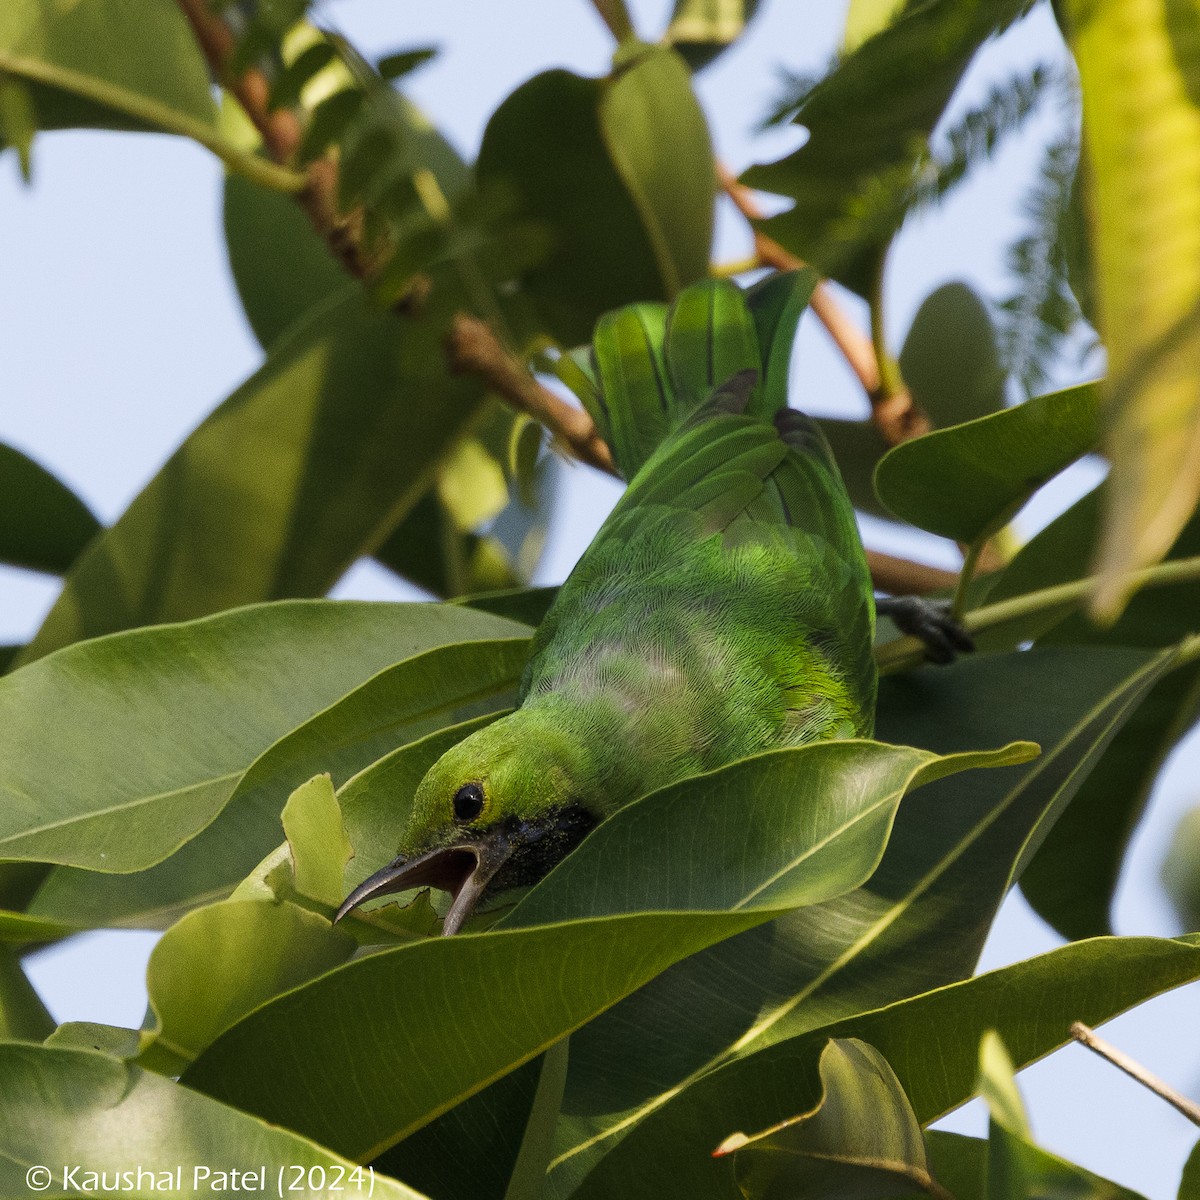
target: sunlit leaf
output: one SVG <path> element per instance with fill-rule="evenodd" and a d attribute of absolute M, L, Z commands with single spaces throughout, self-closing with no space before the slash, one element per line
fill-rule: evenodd
<path fill-rule="evenodd" d="M 1099 613 L 1114 619 L 1128 597 L 1127 572 L 1162 558 L 1189 517 L 1200 494 L 1200 298 L 1200 113 L 1195 102 L 1200 81 L 1200 44 L 1191 7 L 1158 0 L 1132 7 L 1118 0 L 1071 0 L 1066 7 L 1071 41 L 1080 72 L 1084 98 L 1084 143 L 1088 157 L 1100 328 L 1108 352 L 1107 442 L 1114 466 L 1098 563 L 1102 578 L 1095 604 Z"/>
<path fill-rule="evenodd" d="M 758 10 L 758 0 L 675 0 L 670 22 L 664 34 L 664 41 L 680 53 L 693 70 L 699 70 L 712 61 L 739 38 Z"/>

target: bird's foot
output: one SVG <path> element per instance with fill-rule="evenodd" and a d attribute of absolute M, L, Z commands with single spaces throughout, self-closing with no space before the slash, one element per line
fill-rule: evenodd
<path fill-rule="evenodd" d="M 880 597 L 876 601 L 877 615 L 889 617 L 901 632 L 919 639 L 924 645 L 927 660 L 937 664 L 951 664 L 959 654 L 975 651 L 975 645 L 970 635 L 953 614 L 949 601 L 933 601 L 917 596 Z"/>

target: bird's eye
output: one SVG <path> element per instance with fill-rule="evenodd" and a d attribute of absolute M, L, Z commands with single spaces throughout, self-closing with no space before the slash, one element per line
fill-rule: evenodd
<path fill-rule="evenodd" d="M 476 819 L 482 812 L 484 805 L 484 795 L 482 787 L 476 783 L 468 783 L 459 788 L 455 794 L 453 802 L 455 819 L 460 822 L 466 823 Z"/>

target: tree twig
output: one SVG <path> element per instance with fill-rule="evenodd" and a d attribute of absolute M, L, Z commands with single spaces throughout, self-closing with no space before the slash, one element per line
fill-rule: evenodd
<path fill-rule="evenodd" d="M 872 340 L 849 318 L 826 283 L 822 282 L 815 290 L 810 305 L 858 379 L 872 404 L 872 420 L 891 446 L 928 431 L 931 427 L 927 417 L 915 404 L 907 389 L 886 386 Z M 728 168 L 718 163 L 718 177 L 722 187 L 738 209 L 752 223 L 762 217 L 763 213 L 751 189 L 740 183 Z M 754 238 L 759 261 L 780 270 L 795 270 L 806 264 L 768 236 L 755 228 Z"/>
<path fill-rule="evenodd" d="M 1074 1039 L 1111 1063 L 1167 1102 L 1194 1124 L 1200 1126 L 1200 1105 L 1182 1095 L 1135 1060 L 1096 1035 L 1092 1029 L 1081 1022 L 1074 1022 L 1069 1030 Z"/>
<path fill-rule="evenodd" d="M 215 79 L 236 98 L 261 137 L 269 158 L 279 165 L 290 165 L 299 147 L 303 131 L 299 117 L 293 110 L 270 108 L 270 82 L 261 70 L 251 67 L 235 77 L 229 68 L 237 45 L 231 28 L 206 0 L 176 0 L 195 35 Z M 337 203 L 338 179 L 336 163 L 326 155 L 311 162 L 306 171 L 306 185 L 297 197 L 318 235 L 324 239 L 344 268 L 356 278 L 366 279 L 370 272 L 361 237 L 361 211 L 342 214 Z"/>
<path fill-rule="evenodd" d="M 540 384 L 516 357 L 502 343 L 487 323 L 470 314 L 459 312 L 454 316 L 447 338 L 447 357 L 452 373 L 474 375 L 503 397 L 511 406 L 539 421 L 566 445 L 576 457 L 612 475 L 617 472 L 609 447 L 600 436 L 590 416 L 582 409 L 574 407 Z"/>

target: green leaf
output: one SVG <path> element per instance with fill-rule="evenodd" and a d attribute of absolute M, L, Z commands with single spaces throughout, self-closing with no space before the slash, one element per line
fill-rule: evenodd
<path fill-rule="evenodd" d="M 1168 851 L 1161 868 L 1162 883 L 1179 919 L 1185 928 L 1200 928 L 1200 808 L 1190 808 L 1176 825 Z"/>
<path fill-rule="evenodd" d="M 83 502 L 53 475 L 16 449 L 0 444 L 0 561 L 52 574 L 64 574 L 101 526 Z"/>
<path fill-rule="evenodd" d="M 139 1053 L 143 1034 L 138 1030 L 92 1022 L 68 1022 L 59 1026 L 45 1040 L 45 1044 L 52 1047 L 100 1051 L 106 1055 L 123 1059 L 132 1059 Z"/>
<path fill-rule="evenodd" d="M 268 190 L 232 173 L 226 176 L 224 192 L 224 228 L 230 269 L 248 322 L 260 344 L 268 350 L 295 321 L 336 295 L 349 293 L 358 286 L 347 276 L 293 198 Z"/>
<path fill-rule="evenodd" d="M 734 1178 L 744 1200 L 866 1200 L 889 1197 L 919 1188 L 938 1195 L 931 1183 L 921 1130 L 898 1080 L 885 1059 L 869 1045 L 856 1039 L 831 1040 L 822 1051 L 818 1065 L 822 1094 L 813 1110 L 752 1136 L 731 1134 L 713 1156 L 733 1155 Z"/>
<path fill-rule="evenodd" d="M 394 53 L 383 57 L 377 62 L 377 71 L 384 80 L 393 81 L 409 74 L 434 58 L 438 52 L 437 47 L 424 47 Z"/>
<path fill-rule="evenodd" d="M 846 21 L 842 47 L 843 53 L 850 53 L 871 37 L 887 28 L 903 8 L 905 0 L 850 0 Z"/>
<path fill-rule="evenodd" d="M 0 1037 L 17 1040 L 42 1041 L 54 1028 L 54 1021 L 27 977 L 16 954 L 6 947 L 0 945 Z"/>
<path fill-rule="evenodd" d="M 986 306 L 967 284 L 954 282 L 940 286 L 923 301 L 909 330 L 899 360 L 902 375 L 916 403 L 929 415 L 936 428 L 957 424 L 993 413 L 1005 408 L 1005 371 L 998 354 L 996 334 Z"/>
<path fill-rule="evenodd" d="M 1073 1019 L 1096 1025 L 1155 995 L 1200 977 L 1200 937 L 1178 939 L 1112 938 L 1070 944 L 1046 954 L 867 1013 L 838 1020 L 729 1063 L 666 1097 L 631 1128 L 571 1194 L 579 1200 L 653 1192 L 722 1198 L 736 1195 L 729 1180 L 707 1152 L 736 1125 L 769 1126 L 814 1103 L 819 1095 L 816 1058 L 829 1038 L 856 1038 L 871 1044 L 891 1065 L 921 1125 L 929 1123 L 970 1098 L 977 1088 L 978 1042 L 989 1028 L 1000 1032 L 1018 1065 L 1025 1065 L 1066 1042 Z"/>
<path fill-rule="evenodd" d="M 792 908 L 819 903 L 850 891 L 870 876 L 886 844 L 900 799 L 911 789 L 973 767 L 1005 766 L 1028 761 L 1038 749 L 1030 743 L 1014 743 L 1002 749 L 942 756 L 908 747 L 846 738 L 765 753 L 664 788 L 631 805 L 593 831 L 587 841 L 588 853 L 572 853 L 501 921 L 499 927 L 527 926 L 553 921 L 564 912 L 601 914 L 753 907 Z M 681 882 L 664 862 L 664 848 L 686 844 L 693 867 Z M 796 824 L 796 796 L 806 797 L 806 821 Z"/>
<path fill-rule="evenodd" d="M 438 645 L 467 637 L 523 633 L 523 628 L 482 613 L 439 606 L 317 602 L 292 602 L 254 607 L 192 623 L 131 632 L 75 646 L 0 679 L 0 795 L 0 853 L 7 859 L 67 863 L 105 871 L 133 871 L 160 860 L 210 823 L 233 794 L 254 760 L 281 737 L 275 756 L 289 762 L 319 753 L 333 767 L 340 747 L 326 738 L 283 737 L 376 671 Z M 399 674 L 384 672 L 344 705 L 316 718 L 317 731 L 363 729 L 362 696 L 374 698 L 392 682 L 405 679 L 405 663 Z M 422 714 L 420 698 L 405 697 L 408 715 Z M 275 780 L 269 755 L 262 773 Z M 314 773 L 310 768 L 287 789 Z"/>
<path fill-rule="evenodd" d="M 821 418 L 817 421 L 830 444 L 855 509 L 894 521 L 896 516 L 881 503 L 876 493 L 874 479 L 878 462 L 891 448 L 870 419 L 861 421 Z"/>
<path fill-rule="evenodd" d="M 1200 1196 L 1200 1143 L 1198 1143 L 1189 1156 L 1183 1171 L 1177 1196 L 1177 1200 L 1197 1200 Z"/>
<path fill-rule="evenodd" d="M 709 64 L 740 37 L 757 12 L 759 5 L 758 0 L 676 0 L 663 40 L 681 55 L 694 72 Z"/>
<path fill-rule="evenodd" d="M 870 873 L 886 839 L 892 814 L 905 789 L 926 777 L 1025 755 L 1028 747 L 943 759 L 910 749 L 867 743 L 826 743 L 760 756 L 692 781 L 651 795 L 615 814 L 534 889 L 492 932 L 409 944 L 355 961 L 257 1010 L 216 1041 L 185 1074 L 187 1083 L 296 1129 L 323 1130 L 320 1136 L 354 1156 L 369 1158 L 522 1063 L 680 958 L 794 906 L 844 890 Z M 707 830 L 704 846 L 720 852 L 709 862 L 691 840 L 699 811 L 708 823 L 723 799 L 725 830 L 736 821 L 741 839 L 764 818 L 767 830 L 737 851 Z M 348 1070 L 360 1080 L 363 1105 L 331 1100 Z M 352 1045 L 338 1032 L 348 1004 L 353 1005 L 360 1032 Z M 307 1034 L 303 1055 L 284 1048 L 297 1032 L 299 1011 Z M 733 794 L 752 807 L 744 822 L 732 810 Z M 413 1063 L 432 1062 L 436 1047 L 437 1071 L 413 1070 Z M 806 795 L 804 811 L 780 797 Z M 477 1031 L 468 1043 L 454 1033 L 468 1027 Z M 406 1013 L 402 1027 L 393 1020 L 398 1002 Z M 661 911 L 637 912 L 646 903 Z M 273 1064 L 264 1076 L 265 1054 Z"/>
<path fill-rule="evenodd" d="M 29 91 L 40 130 L 81 126 L 126 129 L 168 128 L 181 121 L 215 127 L 215 114 L 207 68 L 198 45 L 179 8 L 168 0 L 149 0 L 132 6 L 122 0 L 84 0 L 71 4 L 56 4 L 41 0 L 7 0 L 0 12 L 0 70 L 34 82 Z M 153 120 L 144 109 L 147 102 L 160 110 L 161 120 Z"/>
<path fill-rule="evenodd" d="M 977 660 L 881 681 L 878 736 L 899 744 L 921 742 L 942 753 L 968 749 L 986 738 L 1033 737 L 1044 746 L 1042 756 L 1025 768 L 1006 768 L 929 784 L 904 800 L 880 867 L 864 886 L 836 900 L 806 908 L 684 962 L 574 1035 L 564 1125 L 552 1174 L 555 1194 L 565 1194 L 642 1118 L 664 1105 L 679 1088 L 728 1057 L 962 978 L 971 972 L 996 911 L 1014 878 L 1123 720 L 1172 660 L 1127 650 L 1061 649 Z M 703 1153 L 734 1128 L 772 1124 L 798 1111 L 794 1104 L 759 1121 L 734 1115 Z"/>
<path fill-rule="evenodd" d="M 532 626 L 538 626 L 556 597 L 559 590 L 557 586 L 509 589 L 488 593 L 482 593 L 465 597 L 459 602 L 468 606 Z"/>
<path fill-rule="evenodd" d="M 563 1039 L 548 1049 L 542 1059 L 537 1086 L 524 1134 L 504 1200 L 540 1200 L 544 1192 L 546 1170 L 553 1152 L 553 1141 L 567 1075 L 569 1039 Z"/>
<path fill-rule="evenodd" d="M 654 252 L 664 291 L 670 298 L 687 285 L 706 278 L 713 235 L 716 182 L 712 144 L 705 117 L 693 93 L 688 69 L 677 54 L 663 47 L 647 47 L 628 64 L 617 69 L 601 95 L 598 115 L 601 134 L 616 168 L 637 207 Z"/>
<path fill-rule="evenodd" d="M 528 648 L 521 638 L 447 645 L 409 657 L 379 672 L 278 739 L 255 759 L 236 762 L 228 775 L 212 783 L 208 804 L 219 810 L 214 821 L 159 866 L 127 876 L 105 876 L 58 867 L 29 906 L 37 917 L 76 918 L 82 913 L 96 923 L 155 927 L 190 907 L 224 896 L 280 841 L 280 811 L 289 792 L 318 772 L 329 772 L 338 784 L 396 746 L 482 713 L 489 714 L 511 705 Z M 459 630 L 468 635 L 518 631 L 522 628 L 476 614 L 440 625 L 441 630 Z M 414 632 L 434 639 L 439 625 L 416 622 Z M 422 604 L 412 610 L 437 611 Z"/>
<path fill-rule="evenodd" d="M 334 46 L 329 41 L 318 41 L 303 50 L 279 72 L 271 84 L 270 107 L 276 109 L 297 106 L 300 102 L 302 92 L 315 75 L 330 65 L 337 56 Z"/>
<path fill-rule="evenodd" d="M 1047 1152 L 1034 1144 L 1015 1079 L 1011 1060 L 1000 1037 L 992 1030 L 983 1035 L 980 1050 L 980 1091 L 990 1111 L 989 1140 L 987 1160 L 987 1200 L 1143 1200 L 1134 1193 Z"/>
<path fill-rule="evenodd" d="M 477 410 L 482 398 L 479 382 L 446 374 L 441 343 L 442 320 L 435 311 L 411 318 L 372 309 L 356 294 L 314 310 L 273 347 L 266 364 L 192 433 L 110 530 L 93 540 L 68 577 L 66 588 L 21 660 L 26 662 L 78 639 L 137 625 L 184 619 L 259 600 L 323 594 L 361 553 L 372 548 L 423 494 L 431 467 Z"/>
<path fill-rule="evenodd" d="M 810 130 L 804 146 L 776 163 L 754 166 L 742 177 L 746 185 L 786 196 L 797 202 L 789 211 L 757 223 L 762 230 L 805 261 L 865 296 L 883 250 L 903 220 L 914 171 L 927 151 L 929 137 L 980 45 L 1022 13 L 1028 0 L 934 0 L 906 8 L 892 23 L 849 53 L 811 93 L 794 121 Z"/>
<path fill-rule="evenodd" d="M 563 345 L 589 341 L 595 321 L 604 312 L 637 300 L 668 299 L 682 286 L 707 275 L 715 187 L 711 145 L 683 63 L 668 49 L 647 50 L 610 80 L 589 79 L 556 69 L 533 77 L 508 97 L 493 114 L 485 131 L 476 169 L 480 188 L 509 202 L 514 218 L 539 222 L 552 236 L 552 248 L 542 261 L 522 273 L 522 281 L 548 331 Z"/>
<path fill-rule="evenodd" d="M 906 442 L 885 455 L 876 469 L 875 484 L 882 501 L 898 516 L 930 531 L 966 543 L 974 543 L 1001 528 L 1043 484 L 1096 446 L 1100 436 L 1099 393 L 1090 383 L 1030 400 L 1023 404 Z"/>
<path fill-rule="evenodd" d="M 1115 619 L 1129 594 L 1128 572 L 1162 558 L 1191 514 L 1200 494 L 1200 400 L 1194 384 L 1200 372 L 1200 224 L 1193 215 L 1200 202 L 1200 114 L 1195 103 L 1200 82 L 1200 45 L 1191 6 L 1156 0 L 1131 11 L 1119 0 L 1072 0 L 1066 6 L 1070 39 L 1081 76 L 1100 328 L 1108 353 L 1107 443 L 1113 464 L 1099 563 L 1101 577 L 1095 611 Z"/>
<path fill-rule="evenodd" d="M 291 858 L 295 889 L 299 894 L 337 909 L 344 895 L 342 884 L 347 863 L 353 851 L 344 829 L 331 778 L 328 774 L 322 774 L 302 785 L 291 794 L 283 808 L 281 818 Z"/>
<path fill-rule="evenodd" d="M 15 148 L 22 176 L 27 185 L 32 181 L 32 146 L 37 127 L 37 119 L 30 88 L 20 80 L 10 76 L 0 75 L 0 147 L 6 143 Z"/>
<path fill-rule="evenodd" d="M 348 1195 L 372 1193 L 383 1200 L 424 1200 L 419 1194 L 387 1176 L 354 1175 L 355 1165 L 292 1132 L 272 1126 L 157 1075 L 95 1051 L 10 1043 L 0 1045 L 0 1073 L 7 1083 L 0 1093 L 0 1191 L 14 1196 L 26 1191 L 26 1169 L 32 1164 L 53 1163 L 51 1182 L 55 1196 L 97 1195 L 99 1177 L 89 1183 L 87 1173 L 107 1172 L 110 1181 L 131 1170 L 130 1185 L 137 1184 L 136 1169 L 154 1173 L 154 1192 L 170 1190 L 184 1196 L 262 1194 L 279 1185 L 299 1184 L 296 1196 L 314 1200 L 335 1186 Z M 63 1164 L 80 1166 L 73 1184 L 63 1179 Z M 151 1185 L 143 1180 L 136 1194 L 144 1194 Z M 235 1183 L 228 1173 L 237 1170 L 241 1182 Z"/>
<path fill-rule="evenodd" d="M 261 1004 L 348 960 L 358 945 L 346 931 L 334 929 L 328 919 L 291 903 L 230 899 L 190 912 L 167 931 L 154 947 L 146 973 L 150 1007 L 155 1019 L 152 1036 L 140 1057 L 142 1063 L 165 1074 L 178 1074 L 226 1029 Z"/>
<path fill-rule="evenodd" d="M 1097 770 L 1087 779 L 1022 878 L 1022 890 L 1038 913 L 1066 937 L 1074 939 L 1111 932 L 1109 912 L 1127 847 L 1164 760 L 1200 714 L 1200 667 L 1189 665 L 1170 673 L 1155 686 L 1111 744 Z M 979 641 L 984 650 L 1012 644 L 1015 639 L 1035 638 L 1042 644 L 1163 646 L 1183 638 L 1196 629 L 1193 583 L 1143 589 L 1111 628 L 1098 628 L 1079 612 L 1050 611 Z M 1081 499 L 1022 548 L 987 594 L 990 603 L 1087 576 L 1103 503 L 1103 485 Z M 1186 527 L 1168 557 L 1175 559 L 1200 555 L 1200 521 L 1197 517 Z"/>

